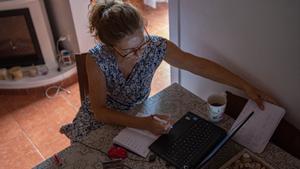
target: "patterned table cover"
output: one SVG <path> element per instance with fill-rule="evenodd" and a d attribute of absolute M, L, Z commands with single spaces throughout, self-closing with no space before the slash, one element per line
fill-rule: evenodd
<path fill-rule="evenodd" d="M 175 120 L 183 116 L 186 112 L 190 111 L 206 119 L 208 118 L 207 113 L 207 106 L 205 101 L 187 90 L 176 83 L 175 83 L 157 94 L 149 98 L 142 104 L 137 106 L 128 113 L 135 114 L 139 112 L 146 114 L 160 113 L 161 114 L 168 113 L 172 114 L 171 118 Z M 102 162 L 109 160 L 105 156 L 98 151 L 89 148 L 79 143 L 75 143 L 56 154 L 63 162 L 61 166 L 57 166 L 55 163 L 54 156 L 51 157 L 34 167 L 34 169 L 101 169 L 103 169 Z M 263 153 L 259 154 L 256 154 L 276 169 L 300 169 L 300 160 L 294 157 L 278 147 L 271 143 L 269 143 Z M 102 150 L 103 151 L 107 152 L 112 145 L 112 139 L 124 128 L 110 125 L 106 125 L 101 128 L 91 132 L 84 140 L 83 143 Z M 216 169 L 222 166 L 227 161 L 244 148 L 233 141 L 229 141 L 217 154 L 209 163 L 205 168 L 210 169 Z M 165 161 L 157 157 L 157 159 L 153 162 L 147 162 L 135 161 L 127 159 L 122 162 L 128 166 L 134 169 L 173 169 L 174 167 L 166 165 Z M 216 124 L 226 130 L 230 128 L 234 121 L 233 119 L 226 115 L 225 115 L 223 120 Z M 132 153 L 127 153 L 131 159 L 146 160 Z"/>

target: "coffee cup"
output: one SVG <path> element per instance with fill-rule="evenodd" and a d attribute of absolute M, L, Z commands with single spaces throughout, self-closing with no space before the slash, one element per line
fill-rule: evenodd
<path fill-rule="evenodd" d="M 207 101 L 208 105 L 208 109 L 209 117 L 210 121 L 214 122 L 218 122 L 222 120 L 223 118 L 224 113 L 226 106 L 227 101 L 225 92 L 223 95 L 223 93 L 221 94 L 213 94 L 208 97 Z"/>

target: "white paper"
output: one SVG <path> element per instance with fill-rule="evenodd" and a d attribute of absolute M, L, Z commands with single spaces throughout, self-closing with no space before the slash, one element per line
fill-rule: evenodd
<path fill-rule="evenodd" d="M 233 139 L 240 144 L 246 147 L 252 151 L 257 153 L 261 153 L 264 149 L 268 143 L 271 137 L 279 123 L 285 113 L 284 109 L 278 106 L 271 104 L 267 102 L 264 102 L 265 110 L 263 111 L 258 107 L 254 101 L 249 100 L 233 125 L 231 129 L 233 129 L 240 124 L 251 112 L 255 112 L 252 116 L 241 128 L 234 136 Z"/>

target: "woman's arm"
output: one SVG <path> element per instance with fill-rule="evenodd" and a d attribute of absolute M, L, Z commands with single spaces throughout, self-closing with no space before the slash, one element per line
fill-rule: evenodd
<path fill-rule="evenodd" d="M 262 100 L 266 100 L 273 103 L 277 103 L 273 99 L 265 94 L 261 91 L 257 89 L 249 83 L 233 73 L 216 63 L 201 57 L 198 57 L 191 54 L 183 51 L 170 41 L 168 41 L 167 46 L 166 58 L 164 59 L 171 65 L 191 72 L 198 75 L 208 78 L 215 81 L 235 87 L 240 89 L 244 91 L 251 99 L 255 101 L 260 108 L 264 109 Z"/>
<path fill-rule="evenodd" d="M 106 82 L 105 77 L 102 71 L 98 67 L 95 61 L 92 57 L 87 57 L 86 61 L 86 65 L 88 77 L 89 89 L 89 96 L 91 104 L 91 108 L 96 120 L 109 124 L 113 124 L 130 127 L 148 130 L 155 134 L 160 134 L 164 133 L 164 126 L 150 117 L 139 117 L 128 115 L 127 114 L 110 109 L 106 108 Z M 159 118 L 164 118 L 163 116 Z"/>

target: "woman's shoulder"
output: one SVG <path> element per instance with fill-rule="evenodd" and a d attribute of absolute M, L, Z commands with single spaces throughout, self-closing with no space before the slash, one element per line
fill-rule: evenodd
<path fill-rule="evenodd" d="M 91 61 L 96 62 L 97 65 L 101 67 L 100 68 L 104 70 L 108 69 L 111 64 L 113 64 L 113 60 L 111 56 L 113 56 L 109 53 L 109 49 L 103 44 L 99 43 L 94 46 L 94 47 L 89 50 Z"/>
<path fill-rule="evenodd" d="M 166 38 L 156 35 L 150 35 L 150 38 L 153 43 L 158 43 L 165 42 L 168 40 Z"/>
<path fill-rule="evenodd" d="M 94 46 L 94 47 L 89 50 L 89 54 L 90 53 L 92 57 L 101 59 L 102 58 L 108 58 L 106 57 L 110 56 L 108 48 L 104 44 L 98 43 Z"/>
<path fill-rule="evenodd" d="M 91 56 L 95 57 L 99 57 L 99 56 L 103 51 L 103 45 L 99 43 L 97 43 L 93 48 L 89 49 L 89 54 L 90 52 Z"/>
<path fill-rule="evenodd" d="M 166 50 L 167 46 L 167 41 L 169 41 L 165 38 L 160 36 L 154 35 L 150 35 L 150 38 L 152 43 L 151 47 L 152 45 L 152 48 L 154 48 L 162 50 Z"/>

